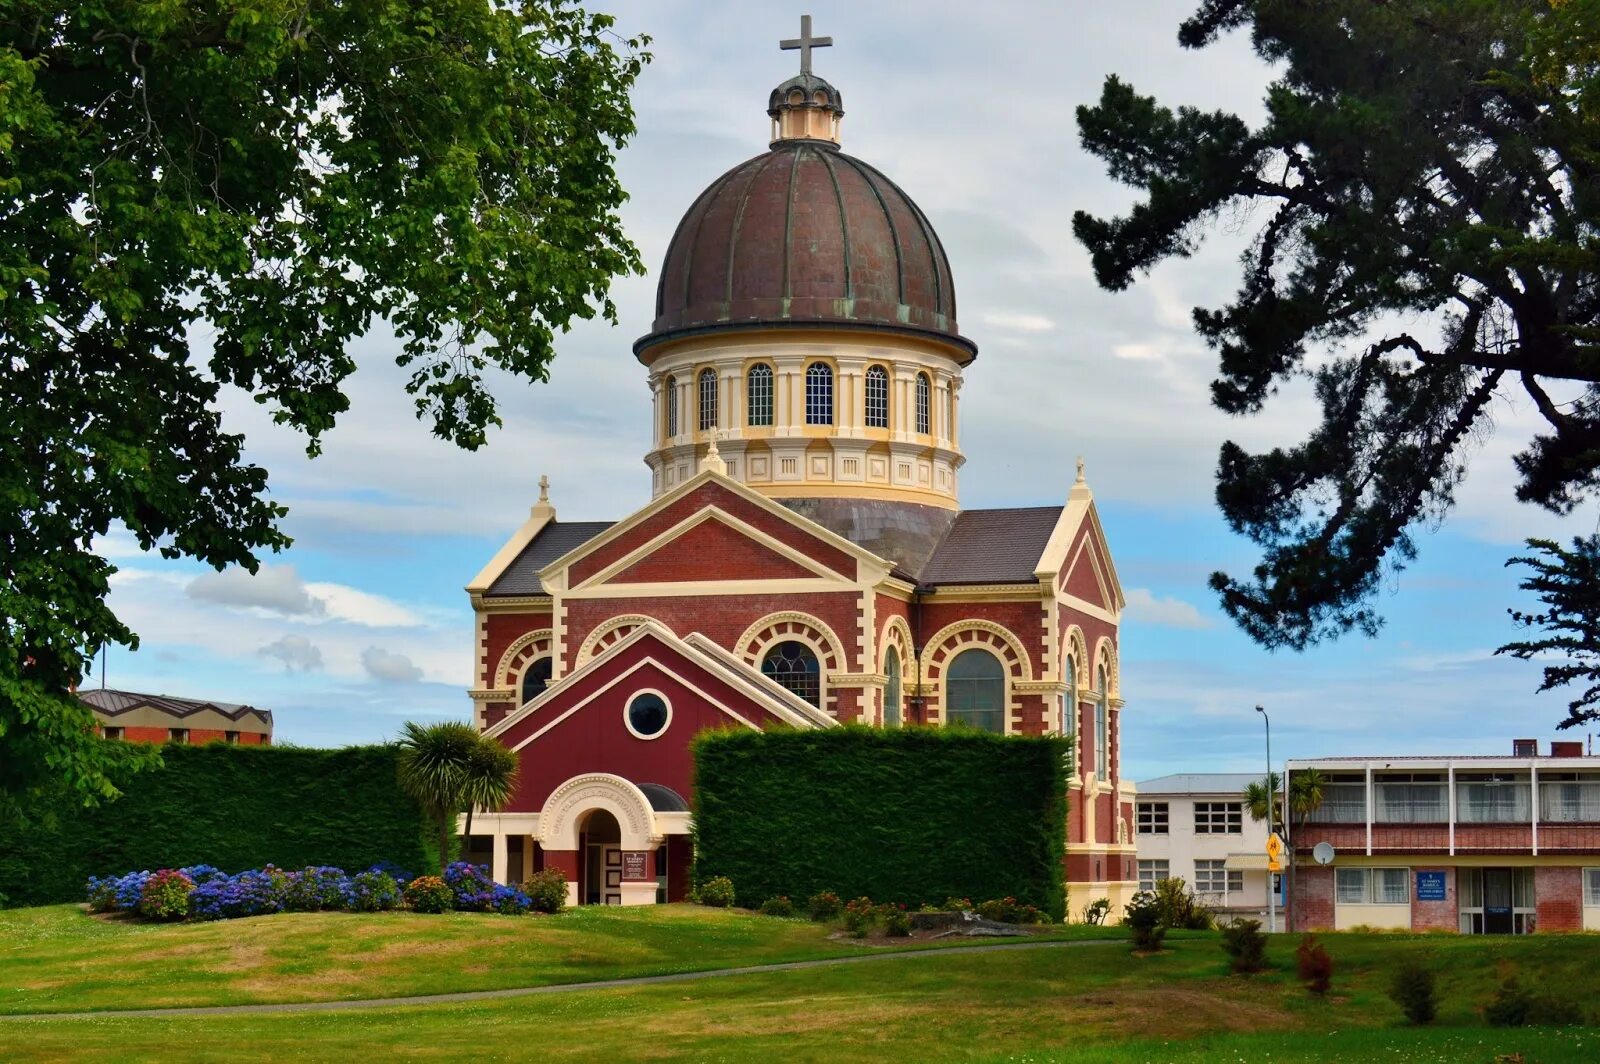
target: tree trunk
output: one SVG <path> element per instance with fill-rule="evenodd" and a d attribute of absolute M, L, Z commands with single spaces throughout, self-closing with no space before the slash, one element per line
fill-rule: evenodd
<path fill-rule="evenodd" d="M 448 842 L 450 825 L 448 812 L 441 811 L 439 822 L 439 875 L 442 879 L 445 873 L 448 860 Z"/>
<path fill-rule="evenodd" d="M 471 829 L 474 810 L 474 804 L 469 804 L 466 811 L 465 829 L 463 834 L 464 846 L 470 849 Z"/>

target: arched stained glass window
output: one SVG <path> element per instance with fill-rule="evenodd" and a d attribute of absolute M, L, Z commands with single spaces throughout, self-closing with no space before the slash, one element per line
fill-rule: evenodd
<path fill-rule="evenodd" d="M 887 370 L 881 365 L 873 365 L 867 369 L 865 380 L 865 422 L 867 427 L 884 428 L 889 427 L 889 380 Z"/>
<path fill-rule="evenodd" d="M 675 437 L 678 433 L 678 401 L 676 381 L 675 376 L 668 376 L 664 382 L 662 392 L 662 400 L 665 406 L 665 433 L 668 438 Z"/>
<path fill-rule="evenodd" d="M 776 644 L 766 653 L 761 666 L 763 674 L 812 705 L 820 708 L 820 665 L 816 654 L 805 644 L 795 640 L 788 640 Z"/>
<path fill-rule="evenodd" d="M 923 434 L 929 434 L 931 430 L 930 421 L 931 399 L 931 383 L 927 373 L 918 373 L 916 387 L 916 432 Z"/>
<path fill-rule="evenodd" d="M 543 692 L 551 679 L 553 659 L 549 656 L 540 658 L 529 664 L 522 674 L 520 692 L 520 703 L 524 705 Z"/>
<path fill-rule="evenodd" d="M 884 692 L 884 726 L 889 727 L 898 727 L 902 722 L 901 665 L 898 649 L 891 647 L 886 651 L 885 664 L 885 672 L 887 680 Z"/>
<path fill-rule="evenodd" d="M 763 364 L 758 364 L 750 368 L 747 375 L 747 424 L 753 427 L 770 427 L 773 423 L 773 372 L 770 366 Z"/>
<path fill-rule="evenodd" d="M 1003 666 L 994 655 L 983 649 L 971 648 L 963 651 L 954 658 L 945 676 L 947 723 L 961 722 L 994 733 L 1004 733 L 1005 689 Z"/>
<path fill-rule="evenodd" d="M 714 370 L 708 368 L 701 371 L 698 376 L 698 426 L 700 431 L 705 431 L 715 427 L 717 423 L 717 377 Z"/>
<path fill-rule="evenodd" d="M 1095 749 L 1096 776 L 1099 781 L 1109 779 L 1110 760 L 1108 722 L 1109 705 L 1107 673 L 1102 665 L 1097 669 L 1095 715 Z"/>
<path fill-rule="evenodd" d="M 1065 657 L 1063 669 L 1064 679 L 1067 689 L 1061 696 L 1059 729 L 1061 735 L 1074 740 L 1073 749 L 1069 763 L 1073 772 L 1077 769 L 1077 718 L 1076 673 L 1075 660 L 1069 655 Z"/>
<path fill-rule="evenodd" d="M 834 396 L 833 392 L 834 380 L 832 367 L 824 363 L 813 363 L 806 369 L 806 423 L 813 425 L 832 425 L 834 421 Z"/>

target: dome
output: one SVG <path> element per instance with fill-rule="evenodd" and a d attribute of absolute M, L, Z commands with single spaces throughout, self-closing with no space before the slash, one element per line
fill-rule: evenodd
<path fill-rule="evenodd" d="M 634 345 L 635 354 L 679 336 L 750 327 L 859 328 L 917 334 L 956 345 L 961 365 L 975 357 L 977 347 L 958 332 L 953 280 L 946 254 L 925 215 L 903 191 L 879 171 L 842 151 L 829 140 L 800 137 L 775 140 L 769 151 L 736 166 L 712 183 L 694 202 L 676 229 L 660 272 L 653 330 Z M 775 110 L 791 89 L 808 88 L 823 95 L 805 100 L 809 107 L 838 108 L 837 92 L 788 82 L 772 93 Z"/>

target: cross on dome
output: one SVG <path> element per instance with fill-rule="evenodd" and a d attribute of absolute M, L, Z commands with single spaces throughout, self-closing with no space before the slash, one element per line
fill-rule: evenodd
<path fill-rule="evenodd" d="M 780 50 L 799 50 L 801 54 L 800 74 L 812 74 L 811 49 L 832 46 L 832 37 L 811 37 L 812 17 L 808 14 L 801 17 L 801 31 L 800 38 L 780 40 Z"/>

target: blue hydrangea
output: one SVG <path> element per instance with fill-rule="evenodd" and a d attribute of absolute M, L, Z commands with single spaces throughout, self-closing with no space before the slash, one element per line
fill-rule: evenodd
<path fill-rule="evenodd" d="M 397 908 L 401 898 L 401 889 L 395 878 L 385 871 L 374 868 L 350 877 L 346 884 L 343 907 L 351 911 L 362 912 L 385 911 Z"/>
<path fill-rule="evenodd" d="M 475 865 L 460 860 L 447 866 L 444 877 L 446 883 L 455 893 L 457 911 L 491 911 L 494 906 L 496 885 L 490 877 L 487 866 Z"/>
<path fill-rule="evenodd" d="M 287 873 L 282 907 L 288 911 L 303 911 L 310 912 L 343 909 L 349 890 L 349 878 L 343 870 L 332 866 L 311 866 L 299 871 Z"/>

